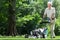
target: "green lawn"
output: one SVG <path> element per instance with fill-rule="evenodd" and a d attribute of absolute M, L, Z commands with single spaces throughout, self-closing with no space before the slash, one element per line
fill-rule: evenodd
<path fill-rule="evenodd" d="M 25 38 L 22 36 L 18 36 L 14 37 L 10 36 L 2 36 L 1 35 L 0 40 L 60 40 L 60 36 L 55 36 L 57 37 L 52 39 L 48 37 L 47 39 L 39 38 L 41 39 L 37 38 L 33 39 L 34 38 Z"/>

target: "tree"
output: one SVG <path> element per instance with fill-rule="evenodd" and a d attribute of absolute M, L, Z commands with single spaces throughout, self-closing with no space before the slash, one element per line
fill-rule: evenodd
<path fill-rule="evenodd" d="M 8 13 L 8 28 L 7 32 L 8 30 L 8 35 L 12 35 L 15 36 L 17 32 L 16 29 L 16 21 L 15 12 L 16 4 L 16 0 L 9 0 L 9 6 L 8 10 L 9 8 Z"/>

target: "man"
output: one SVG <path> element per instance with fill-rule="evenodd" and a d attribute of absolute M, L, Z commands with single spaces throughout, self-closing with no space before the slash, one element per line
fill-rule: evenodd
<path fill-rule="evenodd" d="M 45 10 L 43 17 L 44 19 L 46 15 L 48 15 L 46 16 L 50 19 L 50 23 L 51 35 L 52 38 L 55 38 L 54 27 L 55 29 L 55 9 L 56 8 L 52 7 L 52 2 L 48 2 L 47 6 L 48 6 Z"/>

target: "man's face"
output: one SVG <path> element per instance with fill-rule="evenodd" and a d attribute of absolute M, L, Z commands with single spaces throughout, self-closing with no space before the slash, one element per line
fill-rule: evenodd
<path fill-rule="evenodd" d="M 51 6 L 51 5 L 52 4 L 48 3 L 48 7 L 50 10 Z"/>

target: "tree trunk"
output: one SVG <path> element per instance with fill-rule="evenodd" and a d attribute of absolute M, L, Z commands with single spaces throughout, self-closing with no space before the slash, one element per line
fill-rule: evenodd
<path fill-rule="evenodd" d="M 16 0 L 9 0 L 9 6 L 8 10 L 9 8 L 8 13 L 9 13 L 8 16 L 8 26 L 7 35 L 10 35 L 15 36 L 17 32 L 16 27 L 16 21 L 15 12 L 16 4 Z"/>

